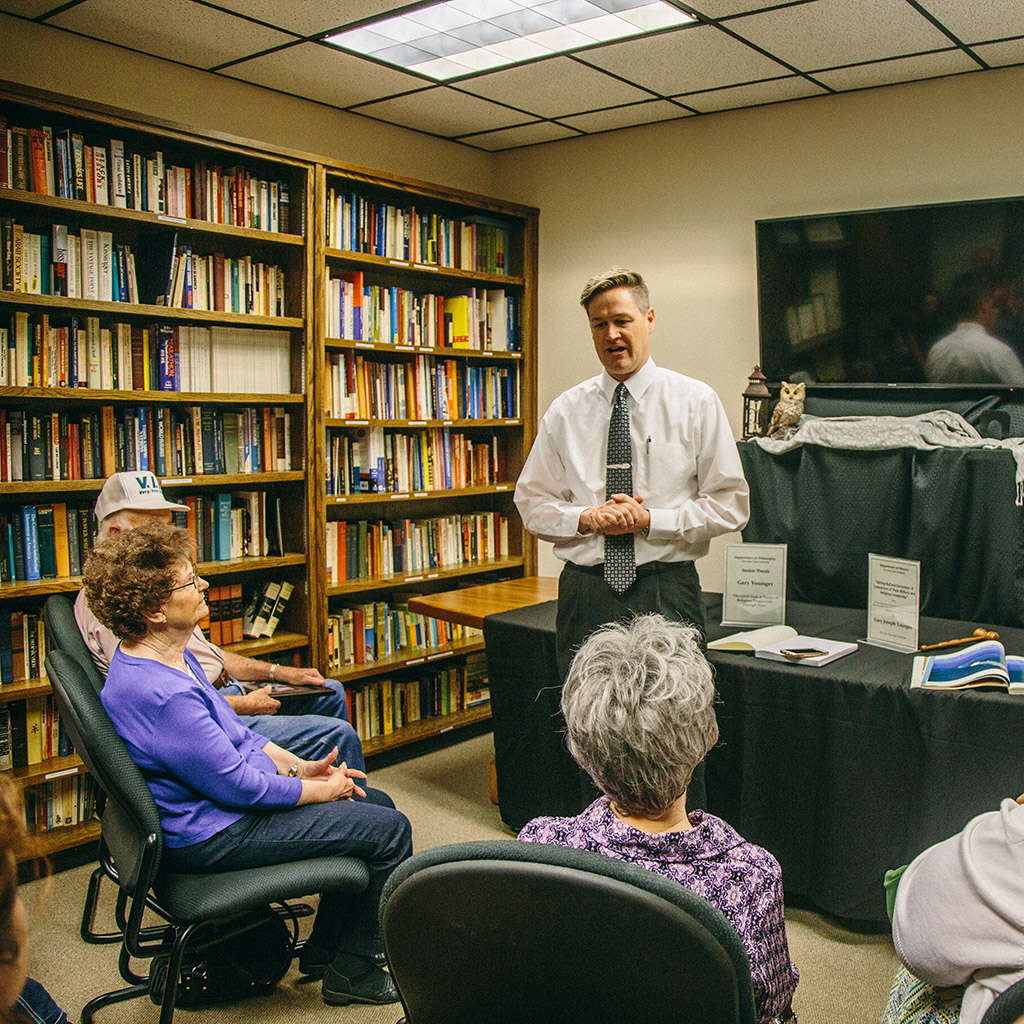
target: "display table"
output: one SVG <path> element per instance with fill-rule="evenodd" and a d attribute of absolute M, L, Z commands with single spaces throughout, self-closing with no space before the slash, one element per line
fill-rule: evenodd
<path fill-rule="evenodd" d="M 781 861 L 785 891 L 840 917 L 883 923 L 886 919 L 881 879 L 886 869 L 903 864 L 927 846 L 958 831 L 975 814 L 997 807 L 1000 799 L 1024 792 L 1020 739 L 1024 734 L 1024 699 L 992 691 L 924 693 L 908 688 L 912 656 L 862 645 L 857 653 L 818 669 L 761 660 L 747 654 L 711 652 L 721 702 L 717 708 L 722 740 L 707 760 L 708 809 L 731 823 L 744 837 L 769 849 Z M 503 820 L 515 829 L 539 814 L 577 814 L 593 794 L 565 748 L 554 657 L 555 606 L 553 602 L 489 616 L 484 622 L 491 690 L 500 807 Z M 789 602 L 786 621 L 801 633 L 858 641 L 865 634 L 865 611 Z M 922 643 L 968 635 L 977 626 L 991 623 L 922 618 Z M 735 631 L 721 626 L 720 596 L 706 595 L 710 639 Z M 1024 630 L 998 627 L 1010 652 L 1024 654 Z"/>

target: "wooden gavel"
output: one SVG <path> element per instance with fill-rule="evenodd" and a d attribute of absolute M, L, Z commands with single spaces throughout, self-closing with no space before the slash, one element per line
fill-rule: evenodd
<path fill-rule="evenodd" d="M 918 649 L 922 651 L 965 644 L 978 642 L 984 640 L 999 640 L 999 632 L 991 631 L 980 627 L 974 630 L 972 636 L 968 637 L 946 640 L 935 644 L 921 645 Z"/>

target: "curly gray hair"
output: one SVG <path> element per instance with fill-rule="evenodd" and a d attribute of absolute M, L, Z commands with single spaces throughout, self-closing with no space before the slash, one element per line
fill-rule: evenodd
<path fill-rule="evenodd" d="M 638 308 L 645 314 L 650 307 L 650 300 L 647 286 L 640 273 L 619 267 L 614 267 L 589 279 L 583 289 L 580 299 L 581 306 L 587 311 L 591 301 L 600 293 L 616 288 L 624 287 L 629 289 Z"/>
<path fill-rule="evenodd" d="M 561 705 L 568 728 L 568 746 L 574 758 L 623 814 L 642 817 L 665 810 L 686 791 L 695 768 L 718 740 L 712 670 L 699 646 L 700 634 L 694 626 L 669 621 L 659 614 L 645 614 L 625 624 L 615 623 L 601 627 L 581 645 L 572 663 L 562 692 Z"/>

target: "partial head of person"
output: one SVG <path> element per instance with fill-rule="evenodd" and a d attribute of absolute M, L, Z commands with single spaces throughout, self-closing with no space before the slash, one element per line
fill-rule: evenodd
<path fill-rule="evenodd" d="M 117 472 L 107 479 L 96 501 L 95 510 L 98 526 L 97 541 L 102 542 L 113 533 L 134 528 L 149 522 L 171 523 L 171 513 L 176 510 L 188 511 L 188 506 L 171 502 L 165 498 L 158 479 L 151 471 Z"/>
<path fill-rule="evenodd" d="M 124 641 L 136 643 L 152 632 L 168 629 L 191 631 L 206 611 L 205 594 L 208 584 L 196 573 L 192 540 L 186 531 L 170 524 L 153 521 L 128 529 L 115 531 L 89 553 L 83 572 L 84 589 L 89 607 L 103 625 Z"/>
<path fill-rule="evenodd" d="M 584 287 L 580 301 L 587 314 L 595 349 L 602 364 L 611 377 L 620 382 L 629 378 L 646 363 L 650 355 L 649 337 L 654 325 L 655 313 L 650 304 L 648 289 L 640 274 L 623 268 L 614 267 L 590 279 Z"/>
<path fill-rule="evenodd" d="M 949 310 L 957 323 L 972 322 L 978 323 L 990 333 L 994 333 L 1004 306 L 1003 282 L 987 273 L 971 272 L 960 275 L 955 279 L 951 287 L 949 297 Z"/>
<path fill-rule="evenodd" d="M 28 975 L 28 933 L 26 912 L 18 892 L 17 877 L 17 855 L 26 831 L 21 792 L 6 774 L 0 774 L 0 1020 L 14 1020 L 7 1014 L 21 993 Z"/>
<path fill-rule="evenodd" d="M 562 692 L 561 706 L 568 729 L 568 746 L 574 758 L 611 802 L 619 816 L 655 819 L 686 794 L 694 770 L 718 740 L 718 726 L 715 714 L 712 670 L 699 645 L 700 637 L 697 628 L 652 613 L 635 617 L 627 623 L 611 623 L 594 632 L 580 647 L 571 665 Z"/>

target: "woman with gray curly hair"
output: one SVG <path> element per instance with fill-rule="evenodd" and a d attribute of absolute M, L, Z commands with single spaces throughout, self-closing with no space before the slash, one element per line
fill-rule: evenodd
<path fill-rule="evenodd" d="M 520 840 L 591 850 L 638 865 L 678 881 L 719 910 L 735 928 L 749 957 L 759 1023 L 768 1024 L 792 1017 L 791 1003 L 799 975 L 789 956 L 785 927 L 781 869 L 772 854 L 744 840 L 724 821 L 700 810 L 686 811 L 686 792 L 695 769 L 718 739 L 712 670 L 701 650 L 698 630 L 653 613 L 597 629 L 579 648 L 564 684 L 561 701 L 570 752 L 604 794 L 575 818 L 538 817 L 526 825 L 519 835 Z"/>

